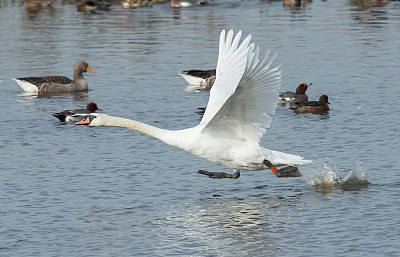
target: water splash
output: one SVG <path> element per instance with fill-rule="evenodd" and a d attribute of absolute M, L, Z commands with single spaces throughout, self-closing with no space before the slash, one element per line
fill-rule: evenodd
<path fill-rule="evenodd" d="M 353 169 L 349 171 L 346 171 L 338 169 L 334 161 L 329 159 L 321 159 L 323 160 L 316 161 L 314 165 L 307 170 L 302 171 L 303 176 L 309 185 L 310 184 L 317 191 L 326 193 L 330 193 L 334 189 L 341 189 L 347 191 L 353 191 L 368 187 L 369 183 L 365 172 L 362 167 L 362 163 L 359 159 L 356 162 Z"/>

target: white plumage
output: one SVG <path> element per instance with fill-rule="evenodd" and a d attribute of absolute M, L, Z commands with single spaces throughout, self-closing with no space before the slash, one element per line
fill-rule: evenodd
<path fill-rule="evenodd" d="M 168 144 L 178 147 L 198 156 L 233 169 L 235 173 L 241 170 L 259 170 L 268 168 L 263 161 L 267 160 L 276 166 L 288 165 L 292 166 L 306 164 L 312 162 L 299 156 L 266 149 L 260 145 L 260 139 L 269 127 L 272 119 L 269 115 L 274 114 L 278 99 L 278 94 L 281 81 L 281 64 L 272 64 L 277 54 L 270 56 L 268 51 L 260 58 L 259 49 L 251 42 L 251 35 L 247 36 L 240 44 L 241 30 L 235 35 L 231 29 L 227 34 L 224 29 L 220 35 L 219 52 L 217 66 L 216 80 L 210 92 L 209 102 L 200 124 L 192 128 L 174 131 L 161 129 L 137 121 L 95 113 L 91 115 L 89 126 L 111 126 L 122 127 L 137 130 L 159 139 Z"/>

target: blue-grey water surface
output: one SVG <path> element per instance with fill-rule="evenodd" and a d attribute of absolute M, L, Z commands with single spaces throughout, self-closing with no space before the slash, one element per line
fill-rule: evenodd
<path fill-rule="evenodd" d="M 211 6 L 173 10 L 166 4 L 155 5 L 151 8 L 126 10 L 114 3 L 110 11 L 91 14 L 78 13 L 74 4 L 55 2 L 52 8 L 35 13 L 27 12 L 21 2 L 2 2 L 0 16 L 0 256 L 398 256 L 400 240 L 400 187 L 399 83 L 400 1 L 391 1 L 379 7 L 357 5 L 352 1 L 313 1 L 302 7 L 286 7 L 279 1 L 226 1 L 214 0 Z M 282 91 L 293 90 L 300 82 L 313 83 L 308 92 L 309 98 L 315 100 L 322 94 L 329 95 L 331 109 L 328 115 L 297 115 L 290 109 L 278 107 L 271 127 L 261 142 L 267 148 L 301 155 L 315 162 L 302 168 L 304 178 L 278 179 L 268 170 L 245 172 L 236 180 L 216 180 L 197 174 L 198 169 L 231 172 L 225 168 L 202 159 L 135 131 L 118 128 L 94 128 L 62 124 L 50 114 L 64 110 L 84 107 L 88 101 L 95 101 L 104 113 L 134 119 L 167 129 L 179 129 L 195 126 L 201 118 L 193 113 L 208 102 L 208 93 L 189 89 L 177 72 L 194 68 L 207 69 L 216 67 L 219 33 L 224 28 L 242 29 L 245 34 L 252 33 L 254 42 L 264 50 L 279 51 L 278 60 L 283 63 Z M 90 87 L 89 92 L 41 97 L 25 94 L 11 78 L 44 75 L 65 75 L 71 77 L 73 64 L 80 59 L 86 60 L 95 73 L 85 75 Z"/>

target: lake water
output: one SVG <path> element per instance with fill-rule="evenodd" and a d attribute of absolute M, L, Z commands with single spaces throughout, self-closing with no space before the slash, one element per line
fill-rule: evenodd
<path fill-rule="evenodd" d="M 2 1 L 0 12 L 0 239 L 0 256 L 398 256 L 400 239 L 400 182 L 399 83 L 400 1 L 391 1 L 379 7 L 370 7 L 349 1 L 313 1 L 302 7 L 283 7 L 282 2 L 258 1 L 214 1 L 211 6 L 174 10 L 163 4 L 144 9 L 127 10 L 114 3 L 110 11 L 92 14 L 78 13 L 74 4 L 54 3 L 53 8 L 34 13 L 26 12 L 23 3 Z M 94 128 L 62 124 L 50 114 L 67 109 L 82 108 L 88 101 L 95 101 L 104 113 L 134 119 L 167 129 L 180 129 L 195 126 L 201 118 L 193 112 L 207 104 L 208 93 L 189 89 L 177 72 L 192 68 L 209 69 L 216 66 L 219 35 L 222 28 L 242 29 L 245 34 L 252 33 L 254 42 L 264 50 L 279 51 L 278 60 L 283 63 L 282 91 L 293 90 L 300 82 L 313 83 L 308 92 L 309 98 L 316 100 L 323 94 L 329 95 L 331 109 L 328 115 L 297 115 L 290 109 L 278 107 L 271 126 L 261 143 L 267 148 L 301 155 L 315 163 L 302 167 L 303 178 L 278 179 L 268 170 L 245 172 L 236 180 L 214 180 L 196 173 L 200 169 L 231 172 L 225 168 L 175 148 L 135 131 L 117 128 Z M 25 94 L 11 78 L 27 76 L 52 75 L 72 76 L 72 67 L 78 59 L 86 60 L 96 73 L 85 75 L 91 90 L 83 93 L 38 97 Z"/>

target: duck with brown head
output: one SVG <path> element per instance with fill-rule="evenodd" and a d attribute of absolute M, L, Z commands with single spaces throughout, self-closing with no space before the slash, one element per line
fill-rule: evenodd
<path fill-rule="evenodd" d="M 328 96 L 326 95 L 321 95 L 319 99 L 319 101 L 308 101 L 307 103 L 300 105 L 299 105 L 294 108 L 293 107 L 294 112 L 299 113 L 305 113 L 322 114 L 326 114 L 329 110 L 330 109 L 328 104 L 330 104 L 330 102 L 328 100 Z"/>
<path fill-rule="evenodd" d="M 51 76 L 35 77 L 13 78 L 23 90 L 27 92 L 42 93 L 64 93 L 69 92 L 84 91 L 88 90 L 88 85 L 82 74 L 82 73 L 87 72 L 94 72 L 88 65 L 85 61 L 79 60 L 75 65 L 73 69 L 73 81 L 67 77 L 63 76 Z"/>
<path fill-rule="evenodd" d="M 284 106 L 290 105 L 289 106 L 296 104 L 303 104 L 307 102 L 308 101 L 308 97 L 306 94 L 307 89 L 312 85 L 312 83 L 308 84 L 308 85 L 302 81 L 297 87 L 295 92 L 290 91 L 282 92 L 279 93 L 279 99 L 278 104 Z"/>
<path fill-rule="evenodd" d="M 86 116 L 90 114 L 90 113 L 94 113 L 98 110 L 102 111 L 98 107 L 96 103 L 92 102 L 86 105 L 86 109 L 65 110 L 61 112 L 55 113 L 52 115 L 56 117 L 62 122 L 77 122 L 81 120 L 82 120 L 83 116 Z"/>

